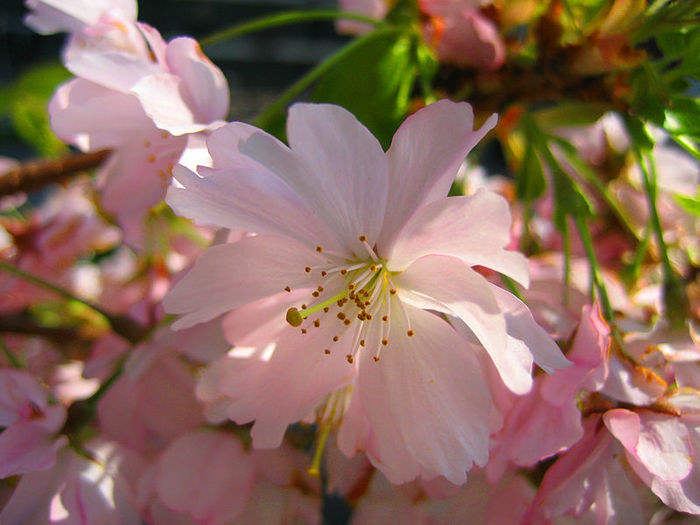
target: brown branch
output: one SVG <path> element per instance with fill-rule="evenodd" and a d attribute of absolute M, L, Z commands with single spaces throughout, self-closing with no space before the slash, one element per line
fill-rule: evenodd
<path fill-rule="evenodd" d="M 23 313 L 9 313 L 0 316 L 0 333 L 9 333 L 38 336 L 48 339 L 57 343 L 62 343 L 73 342 L 84 338 L 78 329 L 73 327 L 54 327 L 41 325 L 30 315 Z"/>
<path fill-rule="evenodd" d="M 31 192 L 42 188 L 53 183 L 61 182 L 74 174 L 101 166 L 112 150 L 100 150 L 95 152 L 76 154 L 56 160 L 44 160 L 27 162 L 0 175 L 0 197 L 14 194 L 18 192 Z"/>

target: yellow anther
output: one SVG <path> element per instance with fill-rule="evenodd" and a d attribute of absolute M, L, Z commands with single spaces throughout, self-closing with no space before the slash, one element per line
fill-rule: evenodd
<path fill-rule="evenodd" d="M 286 316 L 286 320 L 291 326 L 296 327 L 300 326 L 303 321 L 303 317 L 296 308 L 292 307 L 287 312 Z M 301 332 L 304 333 L 304 331 Z"/>

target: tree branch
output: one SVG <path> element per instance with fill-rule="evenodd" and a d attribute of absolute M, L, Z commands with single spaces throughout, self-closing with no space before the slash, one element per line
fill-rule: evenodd
<path fill-rule="evenodd" d="M 110 154 L 112 150 L 100 150 L 95 152 L 74 154 L 64 158 L 34 161 L 24 163 L 0 175 L 0 197 L 14 194 L 18 192 L 29 192 L 37 190 L 51 184 L 61 182 L 73 174 L 95 168 L 101 165 Z"/>

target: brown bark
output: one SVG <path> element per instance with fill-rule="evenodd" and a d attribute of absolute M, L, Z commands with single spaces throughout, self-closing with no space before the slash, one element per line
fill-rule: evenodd
<path fill-rule="evenodd" d="M 101 150 L 95 152 L 75 154 L 64 158 L 26 162 L 0 175 L 0 197 L 14 194 L 18 192 L 29 192 L 37 190 L 54 183 L 62 182 L 74 174 L 95 168 L 101 165 L 110 154 L 111 150 Z"/>

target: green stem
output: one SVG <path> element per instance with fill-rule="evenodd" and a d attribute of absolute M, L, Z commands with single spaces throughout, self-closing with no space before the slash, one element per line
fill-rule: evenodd
<path fill-rule="evenodd" d="M 318 65 L 291 86 L 273 103 L 269 106 L 257 117 L 253 123 L 256 126 L 265 129 L 272 123 L 276 115 L 281 112 L 301 93 L 333 67 L 364 44 L 369 39 L 376 38 L 376 31 L 356 39 L 336 53 Z M 380 30 L 389 33 L 399 33 L 403 29 L 393 27 Z"/>
<path fill-rule="evenodd" d="M 114 332 L 133 343 L 139 342 L 148 334 L 148 330 L 138 323 L 127 317 L 115 315 L 106 312 L 97 306 L 76 296 L 67 290 L 26 272 L 10 264 L 0 261 L 0 269 L 30 283 L 50 291 L 67 300 L 81 303 L 104 317 L 108 322 Z"/>
<path fill-rule="evenodd" d="M 564 230 L 562 234 L 563 238 L 563 278 L 564 282 L 563 293 L 563 303 L 565 307 L 569 307 L 569 301 L 570 297 L 569 286 L 571 275 L 571 253 L 570 230 L 569 223 L 567 220 L 564 225 Z"/>
<path fill-rule="evenodd" d="M 267 29 L 287 25 L 314 21 L 333 20 L 341 19 L 350 20 L 371 24 L 376 27 L 382 25 L 384 22 L 378 20 L 367 16 L 355 13 L 332 10 L 313 10 L 309 11 L 294 11 L 274 14 L 236 25 L 214 33 L 200 40 L 201 47 L 208 47 L 217 43 L 250 33 Z"/>
<path fill-rule="evenodd" d="M 584 218 L 576 215 L 574 219 L 578 233 L 583 245 L 590 265 L 592 280 L 600 301 L 603 315 L 608 322 L 612 324 L 613 320 L 613 311 L 601 273 L 601 270 L 594 251 L 593 244 L 588 226 Z"/>
<path fill-rule="evenodd" d="M 672 323 L 683 325 L 685 321 L 687 310 L 687 300 L 685 292 L 674 271 L 669 257 L 657 208 L 656 203 L 658 193 L 657 188 L 657 178 L 655 164 L 649 153 L 644 154 L 636 147 L 635 152 L 643 177 L 643 182 L 648 204 L 650 225 L 656 239 L 664 275 L 664 304 L 667 316 Z"/>
<path fill-rule="evenodd" d="M 20 369 L 24 367 L 20 361 L 9 348 L 2 337 L 0 337 L 0 348 L 12 367 Z"/>

